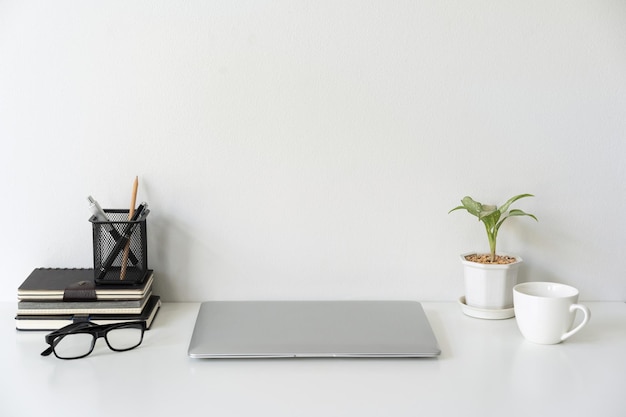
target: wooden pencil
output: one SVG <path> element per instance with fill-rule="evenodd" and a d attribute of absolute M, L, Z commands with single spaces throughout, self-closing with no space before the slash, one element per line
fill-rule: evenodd
<path fill-rule="evenodd" d="M 124 280 L 125 278 L 128 260 L 130 248 L 131 239 L 129 239 L 125 247 L 122 259 L 120 274 L 120 280 Z M 129 222 L 132 218 L 135 210 L 136 201 L 138 186 L 138 176 L 136 176 L 133 185 L 132 193 L 131 197 L 131 201 L 128 218 Z"/>

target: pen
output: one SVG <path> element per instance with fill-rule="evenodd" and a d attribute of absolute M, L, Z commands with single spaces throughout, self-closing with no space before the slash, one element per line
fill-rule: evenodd
<path fill-rule="evenodd" d="M 110 220 L 104 211 L 96 200 L 92 196 L 88 196 L 87 200 L 89 201 L 89 208 L 91 212 L 96 219 L 101 222 L 110 222 Z M 114 226 L 109 223 L 103 226 L 111 235 L 116 242 L 121 237 L 119 233 Z M 138 260 L 135 255 L 131 252 L 129 252 L 129 257 L 133 265 L 137 264 Z"/>
<path fill-rule="evenodd" d="M 147 203 L 143 202 L 139 206 L 135 211 L 130 223 L 127 224 L 122 235 L 113 248 L 102 265 L 100 266 L 97 278 L 99 280 L 103 279 L 107 271 L 111 266 L 130 238 L 139 221 L 141 221 L 149 214 L 149 210 L 147 210 Z"/>
<path fill-rule="evenodd" d="M 89 206 L 90 211 L 98 221 L 103 222 L 108 222 L 110 221 L 106 214 L 99 204 L 92 196 L 88 196 Z M 108 231 L 109 231 L 115 240 L 119 239 L 119 233 L 115 230 L 111 224 L 107 224 L 103 227 Z"/>

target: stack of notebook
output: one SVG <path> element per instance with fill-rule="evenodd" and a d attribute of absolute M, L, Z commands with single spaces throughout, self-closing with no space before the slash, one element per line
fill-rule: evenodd
<path fill-rule="evenodd" d="M 149 329 L 161 304 L 160 297 L 152 293 L 152 285 L 154 281 L 154 273 L 150 269 L 142 282 L 135 284 L 94 284 L 94 269 L 36 268 L 26 279 L 18 289 L 18 304 L 15 327 L 19 330 L 55 330 L 76 321 L 89 320 L 98 324 L 103 324 L 139 320 L 145 320 Z"/>

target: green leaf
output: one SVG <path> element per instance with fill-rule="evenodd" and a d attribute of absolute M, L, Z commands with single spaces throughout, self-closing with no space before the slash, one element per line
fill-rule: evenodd
<path fill-rule="evenodd" d="M 482 211 L 482 204 L 474 200 L 470 197 L 466 195 L 461 201 L 466 210 L 473 215 L 480 218 L 481 217 L 480 215 Z"/>
<path fill-rule="evenodd" d="M 494 205 L 482 205 L 482 208 L 479 217 L 482 221 L 482 219 L 493 215 L 500 212 L 498 212 L 497 207 Z M 498 214 L 498 218 L 499 216 L 499 214 Z"/>
<path fill-rule="evenodd" d="M 513 209 L 509 211 L 509 216 L 527 216 L 531 217 L 537 221 L 539 221 L 538 220 L 535 215 L 528 213 L 525 212 L 519 209 Z"/>
<path fill-rule="evenodd" d="M 484 222 L 486 226 L 489 230 L 493 230 L 493 229 L 496 225 L 500 217 L 500 212 L 496 210 L 494 211 L 493 211 L 489 214 L 479 219 Z"/>
<path fill-rule="evenodd" d="M 521 194 L 511 198 L 499 208 L 500 213 L 505 213 L 508 209 L 511 204 L 516 201 L 522 198 L 528 197 L 532 197 L 534 195 L 530 194 Z"/>
<path fill-rule="evenodd" d="M 454 211 L 461 209 L 467 209 L 463 206 L 458 206 L 454 208 L 449 211 L 448 214 Z"/>

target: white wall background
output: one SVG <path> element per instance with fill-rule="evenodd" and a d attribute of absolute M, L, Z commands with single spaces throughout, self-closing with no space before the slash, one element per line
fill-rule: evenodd
<path fill-rule="evenodd" d="M 514 218 L 501 229 L 500 249 L 525 257 L 522 280 L 554 280 L 578 286 L 586 300 L 626 300 L 626 2 L 620 0 L 402 1 L 371 0 L 293 1 L 0 1 L 0 216 L 2 220 L 0 300 L 15 301 L 17 287 L 34 267 L 91 267 L 91 232 L 86 197 L 91 194 L 106 207 L 128 208 L 134 175 L 140 176 L 139 200 L 149 202 L 149 262 L 158 273 L 157 291 L 166 300 L 364 298 L 455 300 L 463 293 L 459 252 L 488 248 L 482 225 L 463 212 L 446 214 L 467 193 L 484 202 L 500 203 L 514 194 L 529 192 L 537 195 L 516 205 L 539 216 L 539 224 L 528 218 Z"/>

